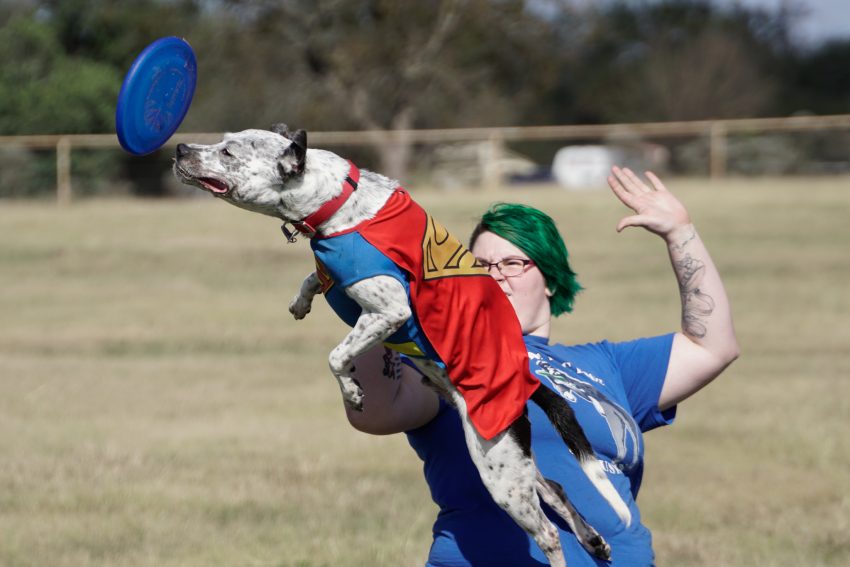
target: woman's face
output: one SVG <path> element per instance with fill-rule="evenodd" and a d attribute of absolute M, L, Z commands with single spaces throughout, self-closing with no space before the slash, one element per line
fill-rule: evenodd
<path fill-rule="evenodd" d="M 545 278 L 538 268 L 532 264 L 518 276 L 506 277 L 499 272 L 496 266 L 490 266 L 490 273 L 500 286 L 513 306 L 521 324 L 523 335 L 535 335 L 549 338 L 551 314 L 549 300 L 550 294 L 546 286 Z M 508 258 L 528 259 L 527 255 L 510 242 L 491 232 L 484 231 L 478 236 L 471 251 L 476 258 L 488 264 L 494 264 Z"/>

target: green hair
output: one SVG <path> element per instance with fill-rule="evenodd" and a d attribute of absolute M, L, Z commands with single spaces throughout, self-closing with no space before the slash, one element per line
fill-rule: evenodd
<path fill-rule="evenodd" d="M 470 249 L 474 246 L 475 242 L 482 232 L 491 232 L 513 244 L 523 251 L 535 264 L 540 270 L 552 295 L 550 299 L 551 315 L 556 316 L 572 311 L 575 297 L 583 288 L 577 281 L 576 274 L 569 266 L 567 249 L 554 221 L 547 215 L 538 209 L 525 205 L 509 203 L 498 203 L 491 206 L 484 214 L 470 237 Z"/>

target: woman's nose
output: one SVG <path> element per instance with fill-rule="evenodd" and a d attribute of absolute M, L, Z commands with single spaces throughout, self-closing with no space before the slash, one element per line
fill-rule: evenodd
<path fill-rule="evenodd" d="M 506 279 L 501 273 L 498 268 L 497 264 L 489 264 L 487 268 L 489 275 L 495 279 L 496 281 L 500 281 Z"/>

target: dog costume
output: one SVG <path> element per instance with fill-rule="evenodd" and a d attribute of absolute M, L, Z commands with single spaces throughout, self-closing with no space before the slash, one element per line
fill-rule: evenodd
<path fill-rule="evenodd" d="M 524 413 L 528 400 L 541 383 L 531 374 L 519 322 L 509 301 L 485 268 L 479 265 L 469 251 L 411 198 L 407 191 L 399 186 L 376 216 L 347 231 L 323 236 L 312 234 L 312 226 L 296 223 L 296 228 L 309 235 L 323 294 L 334 311 L 350 326 L 354 326 L 361 312 L 360 306 L 345 294 L 344 288 L 358 281 L 379 275 L 392 276 L 405 286 L 414 316 L 385 341 L 385 345 L 408 356 L 428 358 L 443 366 L 452 382 L 464 398 L 470 419 L 478 432 L 488 440 L 504 430 Z M 359 171 L 352 163 L 342 199 L 356 188 Z M 429 316 L 420 318 L 418 314 L 426 312 Z"/>

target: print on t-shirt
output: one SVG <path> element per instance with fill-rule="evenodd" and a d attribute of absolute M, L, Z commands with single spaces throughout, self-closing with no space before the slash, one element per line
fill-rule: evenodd
<path fill-rule="evenodd" d="M 538 355 L 530 357 L 535 367 L 535 374 L 539 377 L 546 377 L 558 392 L 570 403 L 576 405 L 580 399 L 591 405 L 607 424 L 616 447 L 616 455 L 612 460 L 613 464 L 622 471 L 629 471 L 639 464 L 639 427 L 629 412 L 613 401 L 592 384 L 591 380 L 603 385 L 605 381 L 575 367 L 569 362 L 564 363 L 563 368 L 557 368 Z M 586 377 L 587 381 L 583 380 L 578 376 Z"/>

